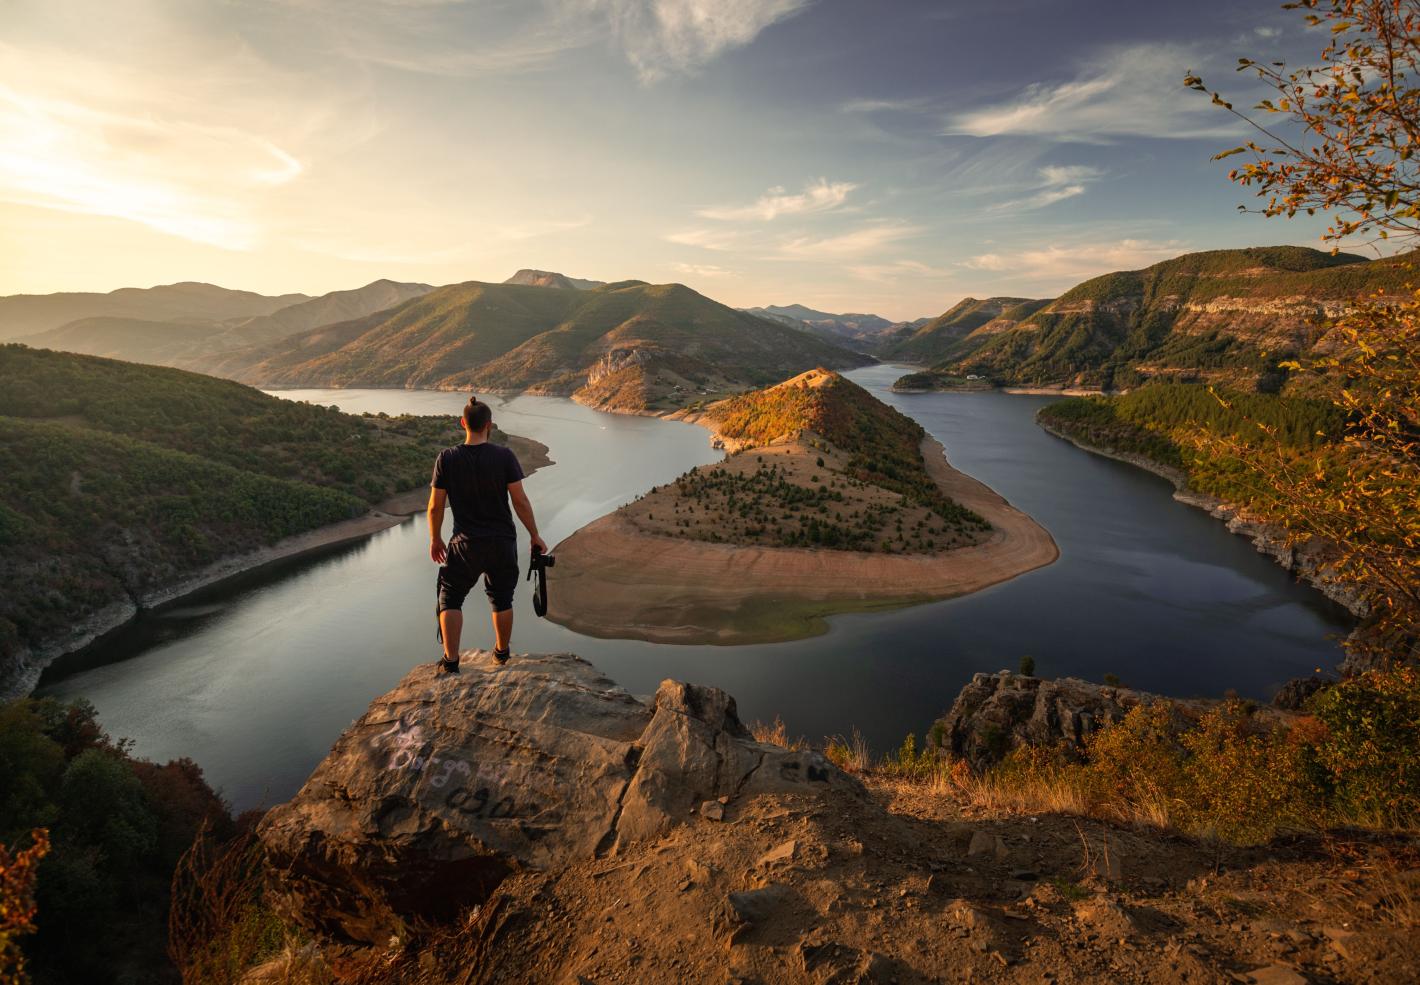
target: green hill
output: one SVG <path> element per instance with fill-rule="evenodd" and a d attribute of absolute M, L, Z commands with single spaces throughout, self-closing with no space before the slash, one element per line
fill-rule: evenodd
<path fill-rule="evenodd" d="M 1127 388 L 1151 379 L 1216 382 L 1245 389 L 1275 389 L 1282 380 L 1276 364 L 1310 350 L 1324 339 L 1332 322 L 1358 295 L 1401 288 L 1410 277 L 1404 260 L 1368 260 L 1351 254 L 1333 255 L 1302 247 L 1272 247 L 1192 253 L 1137 271 L 1117 272 L 1088 280 L 1011 326 L 985 325 L 963 336 L 932 367 L 943 379 L 978 373 L 999 384 Z"/>
<path fill-rule="evenodd" d="M 967 297 L 939 316 L 913 330 L 901 332 L 883 345 L 882 354 L 885 358 L 928 364 L 937 362 L 949 355 L 958 343 L 974 332 L 985 329 L 998 331 L 1013 327 L 1048 304 L 1048 300 L 1002 297 L 995 297 L 982 300 Z"/>
<path fill-rule="evenodd" d="M 21 340 L 29 346 L 201 370 L 217 353 L 269 342 L 325 324 L 363 316 L 391 308 L 434 289 L 430 285 L 379 280 L 356 290 L 337 291 L 279 308 L 272 313 L 231 318 L 225 320 L 193 319 L 160 320 L 111 315 L 81 318 Z"/>
<path fill-rule="evenodd" d="M 266 296 L 246 291 L 236 291 L 205 283 L 184 282 L 144 289 L 124 288 L 107 293 L 75 292 L 0 297 L 0 341 L 22 338 L 53 329 L 82 318 L 115 317 L 154 321 L 194 321 L 205 322 L 262 316 L 311 299 L 303 294 Z"/>
<path fill-rule="evenodd" d="M 393 311 L 329 326 L 233 354 L 212 364 L 212 372 L 263 385 L 422 387 L 522 391 L 571 396 L 590 405 L 624 411 L 668 411 L 719 394 L 766 385 L 820 364 L 837 369 L 866 364 L 870 359 L 779 324 L 739 312 L 677 284 L 657 285 L 628 281 L 584 289 L 471 282 L 440 288 Z"/>
<path fill-rule="evenodd" d="M 426 482 L 435 450 L 458 440 L 456 423 L 448 418 L 352 416 L 324 407 L 278 399 L 239 384 L 186 372 L 11 345 L 0 346 L 0 683 L 8 679 L 18 652 L 40 644 L 111 603 L 142 596 L 223 557 L 249 551 L 293 534 L 363 514 L 373 503 Z"/>

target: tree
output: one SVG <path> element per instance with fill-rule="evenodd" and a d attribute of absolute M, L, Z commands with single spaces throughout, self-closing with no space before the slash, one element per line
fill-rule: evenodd
<path fill-rule="evenodd" d="M 1213 101 L 1254 128 L 1262 138 L 1216 154 L 1214 160 L 1251 152 L 1253 161 L 1231 171 L 1228 177 L 1268 200 L 1259 212 L 1270 217 L 1327 212 L 1333 221 L 1324 237 L 1332 242 L 1357 234 L 1420 236 L 1420 159 L 1414 155 L 1420 140 L 1420 4 L 1412 0 L 1295 0 L 1282 8 L 1303 10 L 1308 25 L 1329 31 L 1319 65 L 1289 70 L 1285 63 L 1240 59 L 1238 70 L 1253 72 L 1278 98 L 1260 101 L 1254 108 L 1290 127 L 1299 136 L 1285 136 L 1281 126 L 1264 124 L 1241 112 L 1194 74 L 1183 84 L 1210 95 Z"/>
<path fill-rule="evenodd" d="M 23 985 L 28 979 L 25 973 L 25 957 L 18 945 L 18 937 L 35 931 L 35 889 L 38 863 L 49 851 L 48 831 L 37 827 L 31 832 L 29 848 L 13 852 L 0 843 L 0 985 Z"/>
<path fill-rule="evenodd" d="M 1292 360 L 1282 366 L 1320 382 L 1349 421 L 1337 454 L 1299 459 L 1287 451 L 1274 426 L 1252 421 L 1256 433 L 1250 438 L 1200 432 L 1195 443 L 1210 454 L 1233 456 L 1249 469 L 1260 498 L 1282 520 L 1294 542 L 1323 538 L 1336 554 L 1335 573 L 1364 593 L 1373 613 L 1366 632 L 1353 637 L 1352 647 L 1383 658 L 1416 658 L 1420 653 L 1420 317 L 1420 292 L 1361 298 L 1335 325 L 1306 364 Z M 1416 0 L 1298 0 L 1283 7 L 1303 11 L 1307 23 L 1330 31 L 1318 66 L 1289 70 L 1285 63 L 1240 59 L 1239 71 L 1251 71 L 1277 94 L 1254 107 L 1276 124 L 1258 122 L 1190 73 L 1184 83 L 1252 126 L 1263 138 L 1219 153 L 1215 160 L 1249 152 L 1254 160 L 1229 172 L 1230 179 L 1254 190 L 1266 203 L 1259 211 L 1269 217 L 1326 212 L 1332 221 L 1323 238 L 1337 246 L 1347 236 L 1410 240 L 1420 234 L 1420 4 Z"/>

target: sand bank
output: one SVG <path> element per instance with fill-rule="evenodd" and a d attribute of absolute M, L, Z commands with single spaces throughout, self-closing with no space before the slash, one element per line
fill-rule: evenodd
<path fill-rule="evenodd" d="M 708 543 L 641 533 L 615 512 L 582 528 L 556 548 L 558 563 L 552 575 L 550 619 L 586 635 L 676 643 L 738 644 L 796 639 L 826 631 L 825 616 L 841 612 L 898 607 L 968 594 L 1053 562 L 1060 553 L 1049 532 L 982 483 L 950 466 L 940 443 L 928 437 L 921 445 L 928 471 L 947 495 L 986 518 L 994 528 L 983 543 L 933 555 L 896 555 L 813 549 L 767 548 Z"/>

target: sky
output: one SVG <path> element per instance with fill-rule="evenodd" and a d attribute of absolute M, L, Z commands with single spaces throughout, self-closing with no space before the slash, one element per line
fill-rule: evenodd
<path fill-rule="evenodd" d="M 965 296 L 1050 297 L 1098 273 L 1137 268 L 1192 250 L 1284 243 L 1318 246 L 1325 221 L 1268 219 L 1236 211 L 1253 200 L 1210 155 L 1241 142 L 1243 125 L 1180 82 L 1192 70 L 1246 106 L 1258 92 L 1236 59 L 1312 61 L 1326 40 L 1274 0 L 1196 0 L 1162 3 L 1096 0 L 0 0 L 0 295 L 203 281 L 270 294 L 348 289 L 379 278 L 424 282 L 501 281 L 523 266 L 601 280 L 677 281 L 734 306 L 796 303 L 903 319 L 937 314 Z"/>

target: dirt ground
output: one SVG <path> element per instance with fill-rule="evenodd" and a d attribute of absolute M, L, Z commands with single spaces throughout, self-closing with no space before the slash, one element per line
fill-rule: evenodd
<path fill-rule="evenodd" d="M 376 954 L 345 959 L 345 970 L 379 968 L 389 981 L 501 983 L 840 983 L 1016 982 L 1023 983 L 1373 983 L 1389 985 L 1420 981 L 1420 849 L 1413 840 L 1361 836 L 1304 837 L 1261 849 L 1220 849 L 1150 830 L 1134 830 L 1061 815 L 1011 816 L 972 811 L 947 796 L 909 787 L 870 784 L 861 797 L 834 800 L 769 794 L 725 805 L 721 821 L 696 814 L 665 836 L 622 855 L 551 872 L 515 874 L 462 926 Z"/>

